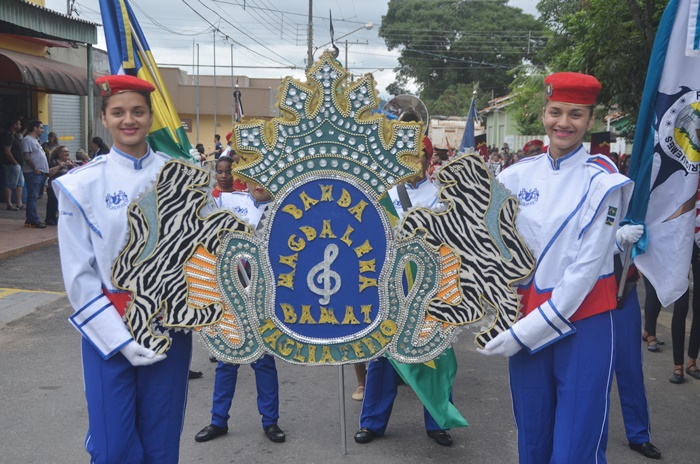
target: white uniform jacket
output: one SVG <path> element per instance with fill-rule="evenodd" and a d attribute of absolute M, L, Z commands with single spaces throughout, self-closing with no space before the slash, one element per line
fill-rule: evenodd
<path fill-rule="evenodd" d="M 536 259 L 535 272 L 520 285 L 536 292 L 542 302 L 531 310 L 526 316 L 514 324 L 511 330 L 516 340 L 531 353 L 535 352 L 576 331 L 570 320 L 599 281 L 609 278 L 613 278 L 613 251 L 618 223 L 624 217 L 633 187 L 632 181 L 620 174 L 614 164 L 606 157 L 589 155 L 581 145 L 577 150 L 554 162 L 548 153 L 523 160 L 498 175 L 498 180 L 518 198 L 520 206 L 516 218 L 516 227 Z"/>
<path fill-rule="evenodd" d="M 414 188 L 409 182 L 405 183 L 408 196 L 411 202 L 411 207 L 408 209 L 419 208 L 433 209 L 439 206 L 438 199 L 438 189 L 427 177 L 416 184 Z M 394 185 L 388 192 L 400 220 L 402 219 L 405 213 L 400 200 L 398 192 L 398 187 Z"/>
<path fill-rule="evenodd" d="M 254 198 L 247 192 L 221 192 L 216 201 L 218 205 L 221 209 L 225 209 L 234 213 L 238 219 L 245 221 L 255 229 L 257 226 L 265 210 L 271 201 L 261 202 L 256 202 Z"/>
<path fill-rule="evenodd" d="M 128 240 L 129 228 L 127 218 L 127 207 L 148 188 L 153 186 L 162 167 L 169 158 L 163 153 L 153 152 L 150 148 L 146 157 L 138 159 L 125 154 L 113 147 L 108 155 L 103 155 L 57 179 L 53 183 L 58 199 L 60 214 L 58 233 L 62 269 L 67 295 L 75 311 L 69 320 L 100 353 L 107 360 L 133 339 L 120 314 L 102 290 L 115 293 L 111 278 L 112 265 Z"/>

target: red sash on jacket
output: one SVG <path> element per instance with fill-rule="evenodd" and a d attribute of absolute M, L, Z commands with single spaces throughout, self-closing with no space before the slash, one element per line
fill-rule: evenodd
<path fill-rule="evenodd" d="M 569 319 L 570 323 L 583 319 L 611 310 L 617 307 L 617 302 L 616 298 L 617 286 L 614 275 L 599 279 L 574 314 Z M 551 298 L 552 292 L 538 293 L 535 289 L 532 283 L 527 288 L 519 288 L 518 292 L 521 296 L 521 311 L 524 317 Z"/>
<path fill-rule="evenodd" d="M 117 310 L 121 317 L 124 317 L 125 312 L 131 302 L 132 296 L 131 292 L 126 291 L 120 292 L 110 292 L 103 287 L 103 292 Z"/>

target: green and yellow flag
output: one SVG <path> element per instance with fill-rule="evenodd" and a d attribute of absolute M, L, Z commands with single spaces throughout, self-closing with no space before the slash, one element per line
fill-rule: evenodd
<path fill-rule="evenodd" d="M 438 357 L 426 363 L 418 364 L 404 364 L 396 362 L 389 357 L 390 362 L 406 384 L 410 386 L 436 422 L 443 429 L 449 429 L 469 426 L 467 422 L 457 409 L 449 400 L 457 368 L 456 358 L 453 349 L 449 348 Z M 399 218 L 395 208 L 387 193 L 380 199 L 380 203 L 388 214 L 390 223 L 393 228 L 398 224 Z M 410 289 L 413 285 L 416 272 L 416 263 L 409 263 L 405 270 L 404 283 L 406 289 Z"/>

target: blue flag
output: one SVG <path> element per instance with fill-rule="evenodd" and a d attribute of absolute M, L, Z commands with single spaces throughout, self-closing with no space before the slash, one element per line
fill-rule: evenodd
<path fill-rule="evenodd" d="M 698 20 L 700 0 L 671 0 L 664 13 L 658 30 L 650 59 L 629 168 L 629 177 L 635 181 L 635 188 L 625 222 L 646 225 L 645 234 L 635 247 L 633 253 L 637 267 L 652 283 L 662 304 L 666 307 L 680 297 L 688 287 L 688 272 L 693 242 L 700 158 L 700 60 L 698 54 L 700 39 L 700 24 Z"/>
<path fill-rule="evenodd" d="M 464 152 L 468 150 L 473 150 L 476 148 L 474 131 L 475 133 L 475 122 L 474 122 L 477 117 L 475 105 L 475 97 L 473 97 L 471 101 L 470 107 L 463 135 L 458 152 Z"/>

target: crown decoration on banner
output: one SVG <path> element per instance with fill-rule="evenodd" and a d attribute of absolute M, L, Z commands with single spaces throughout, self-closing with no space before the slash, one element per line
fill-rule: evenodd
<path fill-rule="evenodd" d="M 435 358 L 451 345 L 459 326 L 474 326 L 475 341 L 480 347 L 517 320 L 519 300 L 511 284 L 530 275 L 535 263 L 513 225 L 518 202 L 491 177 L 479 156 L 467 155 L 447 163 L 440 171 L 442 212 L 419 208 L 409 211 L 400 224 L 387 190 L 418 172 L 424 123 L 393 121 L 373 112 L 378 104 L 372 75 L 347 83 L 348 73 L 326 52 L 308 72 L 306 84 L 287 77 L 279 95 L 280 116 L 271 120 L 233 124 L 233 146 L 244 160 L 234 168 L 237 174 L 262 185 L 274 197 L 254 231 L 228 211 L 205 212 L 204 197 L 209 173 L 173 160 L 165 165 L 154 189 L 129 207 L 130 239 L 113 270 L 115 286 L 134 295 L 125 317 L 137 343 L 163 353 L 170 343 L 166 328 L 194 329 L 218 360 L 235 363 L 250 363 L 269 353 L 293 364 L 328 365 L 362 362 L 387 354 L 400 363 L 423 363 Z M 163 273 L 166 284 L 148 287 L 149 278 Z"/>
<path fill-rule="evenodd" d="M 418 155 L 422 137 L 421 123 L 392 123 L 380 114 L 373 115 L 372 110 L 377 108 L 379 101 L 376 94 L 374 80 L 371 73 L 346 86 L 348 73 L 336 63 L 328 51 L 307 73 L 309 85 L 287 77 L 282 85 L 279 103 L 281 116 L 270 121 L 234 125 L 234 148 L 246 161 L 245 169 L 235 169 L 238 173 L 262 185 L 275 196 L 284 186 L 308 176 L 344 172 L 356 179 L 362 188 L 377 198 L 402 179 L 415 175 L 418 170 L 415 159 Z M 405 160 L 410 157 L 415 158 L 411 163 Z"/>

